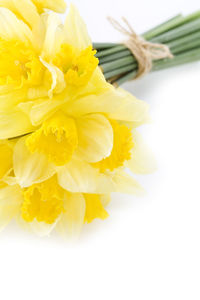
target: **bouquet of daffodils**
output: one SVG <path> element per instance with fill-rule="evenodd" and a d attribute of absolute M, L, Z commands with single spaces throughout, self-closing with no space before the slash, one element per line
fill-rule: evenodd
<path fill-rule="evenodd" d="M 92 222 L 96 218 L 104 219 L 109 216 L 105 208 L 110 200 L 111 192 L 140 193 L 142 189 L 132 176 L 127 174 L 126 167 L 136 173 L 150 172 L 152 162 L 145 152 L 141 139 L 136 130 L 138 126 L 148 121 L 148 105 L 121 89 L 115 89 L 111 84 L 107 83 L 98 65 L 98 60 L 85 26 L 76 8 L 71 4 L 64 25 L 56 12 L 65 12 L 65 3 L 61 0 L 53 1 L 31 0 L 0 0 L 0 187 L 0 224 L 2 229 L 13 218 L 22 226 L 41 235 L 47 235 L 54 229 L 62 233 L 74 234 L 79 232 L 83 224 Z"/>
<path fill-rule="evenodd" d="M 66 20 L 62 23 L 58 14 L 65 12 L 65 2 L 61 0 L 0 0 L 0 225 L 2 229 L 14 218 L 19 225 L 40 235 L 47 235 L 54 229 L 63 234 L 75 234 L 79 233 L 83 224 L 92 222 L 96 218 L 104 219 L 108 217 L 106 206 L 109 202 L 111 193 L 115 192 L 140 194 L 143 190 L 130 173 L 143 174 L 150 172 L 154 169 L 153 159 L 145 149 L 145 145 L 137 131 L 137 127 L 149 121 L 147 104 L 141 101 L 122 89 L 116 88 L 106 81 L 101 70 L 98 66 L 99 62 L 84 24 L 76 8 L 72 4 L 68 9 Z"/>

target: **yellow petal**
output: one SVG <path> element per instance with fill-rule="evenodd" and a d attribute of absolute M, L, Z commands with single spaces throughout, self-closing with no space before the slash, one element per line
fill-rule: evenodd
<path fill-rule="evenodd" d="M 7 141 L 0 141 L 0 179 L 9 173 L 9 172 L 12 168 L 13 164 L 13 148 L 11 144 Z"/>
<path fill-rule="evenodd" d="M 66 8 L 66 4 L 64 0 L 25 0 L 27 1 L 21 0 L 0 0 L 0 6 L 2 7 L 6 7 L 13 11 L 15 13 L 17 13 L 17 8 L 23 8 L 23 6 L 27 7 L 27 3 L 33 4 L 32 5 L 32 7 L 30 6 L 31 9 L 34 5 L 35 9 L 37 7 L 38 12 L 41 13 L 42 13 L 45 8 L 52 10 L 59 13 L 64 13 Z M 31 12 L 32 13 L 33 13 L 32 9 Z M 29 13 L 27 10 L 27 14 Z"/>
<path fill-rule="evenodd" d="M 156 169 L 156 162 L 154 156 L 152 152 L 145 144 L 140 134 L 135 130 L 134 129 L 133 134 L 134 146 L 132 152 L 132 158 L 127 163 L 127 168 L 128 166 L 131 170 L 131 171 L 137 174 L 148 174 L 154 172 Z"/>
<path fill-rule="evenodd" d="M 97 67 L 94 72 L 90 80 L 86 86 L 82 89 L 81 89 L 77 95 L 77 98 L 86 97 L 84 96 L 91 95 L 99 95 L 109 90 L 112 88 L 110 84 L 106 82 L 105 78 L 102 72 L 99 67 Z"/>
<path fill-rule="evenodd" d="M 76 158 L 74 158 L 65 166 L 57 169 L 58 175 L 58 181 L 61 186 L 68 191 L 76 193 L 101 193 L 99 194 L 106 193 L 110 193 L 114 188 L 112 178 L 104 175 L 104 174 L 99 173 L 99 171 L 87 163 Z"/>
<path fill-rule="evenodd" d="M 14 10 L 14 7 L 13 0 L 0 0 L 0 7 L 5 7 L 9 9 L 10 10 Z"/>
<path fill-rule="evenodd" d="M 28 133 L 34 130 L 34 128 L 31 123 L 27 115 L 21 111 L 16 109 L 14 109 L 7 112 L 0 112 L 0 139 L 6 139 L 15 137 L 23 135 Z"/>
<path fill-rule="evenodd" d="M 17 89 L 15 91 L 14 86 L 11 91 L 8 93 L 0 94 L 0 111 L 8 110 L 22 101 L 24 101 L 27 97 L 27 89 L 23 88 Z"/>
<path fill-rule="evenodd" d="M 48 70 L 50 73 L 52 78 L 52 82 L 50 90 L 49 89 L 48 94 L 49 98 L 52 98 L 54 92 L 55 93 L 61 93 L 64 89 L 66 85 L 64 77 L 64 75 L 60 69 L 46 62 L 41 58 L 40 59 L 43 64 Z"/>
<path fill-rule="evenodd" d="M 139 124 L 144 123 L 148 120 L 148 105 L 147 103 L 137 99 L 129 93 L 121 89 L 115 89 L 111 86 L 109 90 L 99 95 L 89 95 L 85 97 L 80 98 L 72 103 L 65 108 L 69 113 L 73 113 L 73 115 L 80 116 L 89 113 L 105 113 L 111 119 L 133 122 L 136 124 L 139 123 Z"/>
<path fill-rule="evenodd" d="M 52 10 L 58 13 L 64 13 L 66 9 L 66 5 L 65 0 L 32 0 L 35 4 L 37 7 L 39 11 L 41 11 L 45 8 Z"/>
<path fill-rule="evenodd" d="M 111 195 L 109 194 L 102 194 L 101 196 L 100 194 L 100 199 L 103 206 L 105 207 L 110 203 L 111 199 Z"/>
<path fill-rule="evenodd" d="M 23 103 L 19 105 L 20 108 L 30 116 L 31 121 L 34 126 L 38 126 L 39 125 L 47 119 L 55 112 L 59 109 L 57 108 L 62 105 L 62 101 L 60 100 L 40 100 L 36 101 L 27 103 Z"/>
<path fill-rule="evenodd" d="M 69 12 L 66 18 L 65 25 L 65 31 L 66 29 L 65 37 L 66 43 L 70 44 L 76 48 L 80 51 L 86 48 L 92 44 L 87 32 L 87 28 L 84 22 L 80 16 L 78 11 L 76 7 L 75 6 L 71 4 L 70 7 Z"/>
<path fill-rule="evenodd" d="M 98 218 L 103 220 L 107 218 L 109 216 L 105 209 L 104 208 L 101 201 L 100 195 L 92 194 L 84 194 L 85 199 L 86 203 L 86 209 L 84 221 L 88 223 L 91 223 L 94 219 Z"/>
<path fill-rule="evenodd" d="M 98 114 L 90 114 L 92 115 L 85 116 L 81 118 L 77 119 L 78 137 L 79 140 L 78 145 L 78 153 L 82 158 L 82 159 L 92 163 L 97 162 L 109 156 L 112 150 L 113 146 L 113 132 L 112 127 L 110 123 L 107 118 L 102 115 Z"/>
<path fill-rule="evenodd" d="M 37 7 L 34 4 L 31 0 L 13 0 L 14 5 L 17 11 L 17 15 L 19 14 L 24 21 L 31 27 L 33 35 L 33 43 L 35 47 L 35 49 L 40 50 L 44 39 L 45 29 L 43 19 L 38 13 Z"/>
<path fill-rule="evenodd" d="M 15 6 L 15 11 L 20 14 L 23 19 L 32 27 L 34 27 L 34 25 L 38 24 L 40 20 L 40 17 L 37 11 L 36 6 L 31 2 L 33 1 L 27 0 L 12 0 L 13 2 L 14 8 Z"/>
<path fill-rule="evenodd" d="M 7 83 L 3 85 L 0 85 L 0 95 L 2 96 L 6 93 L 14 92 L 12 91 L 15 90 L 16 88 L 16 86 L 12 84 L 7 84 Z"/>
<path fill-rule="evenodd" d="M 0 189 L 0 229 L 2 229 L 19 213 L 21 204 L 23 199 L 22 196 L 21 192 L 19 187 L 15 185 L 16 186 L 8 186 Z"/>
<path fill-rule="evenodd" d="M 85 209 L 85 200 L 82 194 L 78 193 L 66 193 L 66 198 L 64 203 L 65 213 L 63 213 L 61 217 L 56 226 L 56 230 L 61 234 L 65 236 L 67 232 L 70 235 L 75 236 L 79 235 L 79 234 L 84 223 Z"/>
<path fill-rule="evenodd" d="M 12 11 L 16 16 L 18 19 L 24 22 L 29 26 L 32 31 L 32 37 L 33 45 L 34 43 L 36 49 L 40 49 L 44 38 L 45 29 L 43 21 L 43 19 L 39 14 L 36 7 L 32 1 L 30 0 L 0 0 L 0 6 L 5 7 Z"/>
<path fill-rule="evenodd" d="M 127 174 L 123 170 L 119 169 L 114 172 L 109 172 L 101 173 L 90 165 L 88 163 L 84 162 L 77 158 L 73 158 L 67 165 L 63 167 L 57 168 L 58 177 L 58 181 L 61 186 L 68 191 L 74 193 L 104 194 L 109 194 L 113 192 L 125 193 L 132 194 L 140 195 L 144 193 L 143 189 L 141 187 L 134 178 Z"/>
<path fill-rule="evenodd" d="M 22 21 L 17 18 L 11 11 L 6 8 L 1 7 L 0 10 L 0 37 L 6 40 L 12 39 L 19 40 L 23 42 L 31 42 L 31 44 L 33 40 L 33 36 L 31 31 L 29 27 Z"/>
<path fill-rule="evenodd" d="M 26 222 L 21 216 L 20 213 L 17 217 L 17 222 L 19 226 L 23 229 L 29 231 L 27 232 L 33 233 L 40 237 L 42 237 L 49 236 L 51 232 L 52 232 L 56 225 L 57 221 L 56 222 L 52 224 L 48 224 L 44 222 L 39 222 L 35 219 L 30 223 Z"/>
<path fill-rule="evenodd" d="M 22 137 L 24 138 L 20 138 L 16 145 L 15 144 L 13 161 L 14 167 L 14 171 L 16 178 L 18 182 L 21 187 L 27 187 L 35 183 L 39 183 L 51 177 L 55 172 L 54 166 L 48 162 L 46 156 L 38 153 L 31 154 L 28 150 L 26 146 L 26 141 L 27 137 Z"/>
<path fill-rule="evenodd" d="M 112 176 L 112 180 L 115 187 L 114 192 L 121 193 L 133 194 L 139 196 L 144 195 L 144 191 L 140 184 L 131 176 L 126 173 L 122 170 L 118 169 L 120 170 L 115 171 L 112 175 L 109 176 Z"/>
<path fill-rule="evenodd" d="M 51 13 L 53 14 L 48 15 L 46 22 L 46 32 L 44 41 L 43 46 L 42 52 L 42 56 L 47 62 L 52 61 L 58 51 L 59 51 L 64 38 L 64 33 L 61 20 L 57 14 Z"/>

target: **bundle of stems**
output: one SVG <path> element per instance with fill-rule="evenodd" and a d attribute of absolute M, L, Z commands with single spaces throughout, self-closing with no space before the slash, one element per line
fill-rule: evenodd
<path fill-rule="evenodd" d="M 161 43 L 167 45 L 174 57 L 163 59 L 153 61 L 153 66 L 151 71 L 155 71 L 183 64 L 200 60 L 200 10 L 187 16 L 183 16 L 180 14 L 176 16 L 164 23 L 148 31 L 141 35 L 144 39 L 153 43 Z M 135 58 L 129 49 L 124 44 L 108 43 L 94 43 L 94 47 L 97 51 L 96 55 L 99 60 L 101 68 L 107 80 L 116 86 L 118 86 L 136 77 L 138 69 L 138 64 Z"/>

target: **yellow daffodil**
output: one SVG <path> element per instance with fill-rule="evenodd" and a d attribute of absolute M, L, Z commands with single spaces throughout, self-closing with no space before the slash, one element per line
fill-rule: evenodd
<path fill-rule="evenodd" d="M 142 190 L 139 184 L 130 176 L 121 169 L 116 169 L 115 172 L 101 172 L 96 168 L 91 165 L 76 158 L 74 158 L 67 164 L 63 167 L 54 168 L 50 163 L 47 168 L 45 156 L 35 154 L 30 154 L 25 143 L 26 137 L 22 137 L 10 145 L 5 144 L 12 153 L 14 144 L 14 151 L 13 166 L 11 158 L 10 164 L 6 166 L 0 182 L 0 208 L 1 228 L 4 228 L 12 218 L 15 218 L 19 224 L 41 235 L 49 234 L 54 228 L 63 234 L 67 232 L 72 234 L 79 233 L 83 224 L 92 222 L 96 218 L 104 219 L 109 216 L 104 207 L 110 202 L 110 193 L 115 192 L 140 194 Z M 4 159 L 4 154 L 2 150 L 2 159 Z"/>
<path fill-rule="evenodd" d="M 61 0 L 25 0 L 21 1 L 15 0 L 6 1 L 0 0 L 0 163 L 0 223 L 3 228 L 14 216 L 21 225 L 43 234 L 48 234 L 54 227 L 61 232 L 78 232 L 83 223 L 90 223 L 96 218 L 105 219 L 109 214 L 104 210 L 112 192 L 131 193 L 139 193 L 141 189 L 140 185 L 127 173 L 125 167 L 136 173 L 146 173 L 154 168 L 151 157 L 147 153 L 136 128 L 148 121 L 148 105 L 121 89 L 116 89 L 106 82 L 102 73 L 98 66 L 98 62 L 85 26 L 76 8 L 71 4 L 64 25 L 56 13 L 48 11 L 65 12 L 65 3 Z"/>
<path fill-rule="evenodd" d="M 5 184 L 0 187 L 0 229 L 4 228 L 13 218 L 21 225 L 27 229 L 35 232 L 40 235 L 48 235 L 54 228 L 63 234 L 67 233 L 72 234 L 76 234 L 80 232 L 80 230 L 84 223 L 90 223 L 96 218 L 104 219 L 108 217 L 108 214 L 104 208 L 110 200 L 109 195 L 102 195 L 75 193 L 68 192 L 58 185 L 56 177 L 54 176 L 48 180 L 38 184 L 35 184 L 27 188 L 21 188 L 17 185 L 10 186 Z"/>

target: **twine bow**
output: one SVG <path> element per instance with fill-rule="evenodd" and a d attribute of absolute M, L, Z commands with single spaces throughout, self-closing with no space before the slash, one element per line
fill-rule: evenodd
<path fill-rule="evenodd" d="M 169 47 L 163 44 L 153 43 L 147 41 L 140 36 L 135 33 L 135 32 L 129 23 L 126 18 L 123 17 L 122 19 L 125 25 L 125 26 L 122 25 L 116 20 L 111 17 L 107 17 L 112 26 L 117 30 L 130 38 L 127 41 L 123 42 L 132 53 L 133 55 L 136 59 L 138 63 L 138 72 L 135 78 L 133 79 L 137 79 L 141 77 L 150 72 L 152 68 L 152 64 L 153 60 L 157 60 L 167 58 L 173 58 L 173 56 L 171 52 L 170 51 Z"/>

